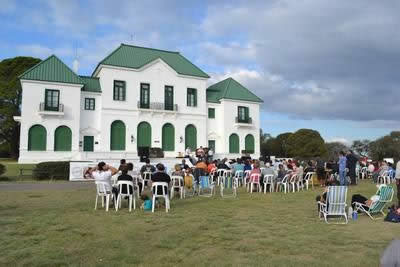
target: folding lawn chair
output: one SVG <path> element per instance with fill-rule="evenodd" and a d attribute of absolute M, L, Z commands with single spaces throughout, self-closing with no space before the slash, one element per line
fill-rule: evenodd
<path fill-rule="evenodd" d="M 375 202 L 369 207 L 363 203 L 356 202 L 352 203 L 355 204 L 355 211 L 360 211 L 366 213 L 370 218 L 374 220 L 375 219 L 372 215 L 377 213 L 381 213 L 384 217 L 386 215 L 383 211 L 387 203 L 391 203 L 392 199 L 393 199 L 394 191 L 393 187 L 385 185 L 379 188 L 376 194 L 377 195 L 379 195 L 379 200 Z"/>
<path fill-rule="evenodd" d="M 329 186 L 328 189 L 326 199 L 326 203 L 318 202 L 320 204 L 320 208 L 319 215 L 322 220 L 321 215 L 323 215 L 326 223 L 328 223 L 328 216 L 336 216 L 345 217 L 345 225 L 348 221 L 346 210 L 347 203 L 346 205 L 347 192 L 348 188 L 347 186 Z"/>

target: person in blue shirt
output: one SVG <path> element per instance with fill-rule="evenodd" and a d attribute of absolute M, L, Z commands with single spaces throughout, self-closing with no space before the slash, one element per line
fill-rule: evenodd
<path fill-rule="evenodd" d="M 340 151 L 339 156 L 339 175 L 340 185 L 345 185 L 347 184 L 346 179 L 346 166 L 347 158 L 345 157 L 345 153 L 342 151 Z"/>

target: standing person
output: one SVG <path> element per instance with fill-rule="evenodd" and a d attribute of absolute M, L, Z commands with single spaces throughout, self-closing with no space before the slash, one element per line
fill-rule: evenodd
<path fill-rule="evenodd" d="M 346 158 L 347 158 L 347 167 L 349 170 L 349 174 L 351 181 L 351 185 L 356 185 L 356 167 L 358 160 L 358 159 L 354 154 L 352 150 L 348 150 Z"/>
<path fill-rule="evenodd" d="M 347 182 L 346 181 L 346 166 L 347 158 L 345 157 L 345 153 L 342 151 L 340 151 L 339 156 L 339 173 L 340 185 L 345 186 Z"/>
<path fill-rule="evenodd" d="M 397 191 L 398 205 L 400 208 L 400 160 L 399 160 L 396 165 L 396 173 L 395 177 L 396 179 Z"/>
<path fill-rule="evenodd" d="M 316 167 L 317 173 L 317 177 L 321 185 L 321 186 L 325 186 L 326 181 L 325 170 L 324 161 L 320 158 L 318 157 L 316 161 L 317 162 Z"/>

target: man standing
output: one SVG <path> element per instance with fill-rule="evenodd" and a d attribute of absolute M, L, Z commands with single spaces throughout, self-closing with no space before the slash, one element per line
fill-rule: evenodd
<path fill-rule="evenodd" d="M 400 206 L 400 160 L 399 160 L 396 165 L 396 172 L 395 176 L 396 180 L 397 190 L 398 206 Z"/>
<path fill-rule="evenodd" d="M 340 151 L 339 156 L 339 171 L 340 185 L 344 186 L 345 185 L 347 184 L 346 179 L 346 164 L 347 158 L 346 160 L 345 153 L 342 151 Z"/>
<path fill-rule="evenodd" d="M 351 185 L 356 185 L 356 165 L 358 160 L 356 156 L 352 153 L 354 152 L 350 150 L 347 153 L 346 160 L 347 158 L 347 167 L 349 170 L 349 174 L 351 181 Z"/>

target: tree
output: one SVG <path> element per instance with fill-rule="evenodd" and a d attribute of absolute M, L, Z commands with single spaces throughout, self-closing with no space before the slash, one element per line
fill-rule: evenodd
<path fill-rule="evenodd" d="M 321 136 L 318 131 L 313 130 L 309 129 L 300 129 L 288 137 L 287 142 L 288 154 L 290 157 L 311 158 L 319 156 L 323 156 L 327 153 L 324 140 Z"/>
<path fill-rule="evenodd" d="M 14 57 L 16 58 L 6 59 L 0 62 L 0 142 L 4 142 L 8 143 L 8 148 L 11 156 L 17 159 L 19 150 L 19 124 L 13 120 L 13 116 L 20 116 L 20 107 L 22 95 L 22 88 L 18 76 L 28 69 L 37 64 L 42 60 L 30 57 Z"/>
<path fill-rule="evenodd" d="M 287 133 L 283 133 L 277 136 L 276 139 L 277 145 L 276 143 L 277 149 L 277 154 L 275 154 L 279 157 L 288 157 L 289 151 L 288 139 L 294 134 L 290 132 L 285 132 Z"/>
<path fill-rule="evenodd" d="M 388 135 L 381 137 L 370 143 L 369 148 L 369 156 L 374 160 L 381 160 L 384 158 L 394 158 L 396 162 L 400 157 L 400 132 L 394 131 Z"/>
<path fill-rule="evenodd" d="M 329 142 L 324 144 L 326 145 L 325 146 L 327 151 L 326 156 L 326 160 L 337 160 L 339 152 L 342 151 L 347 151 L 348 149 L 348 147 L 342 143 L 338 142 Z"/>
<path fill-rule="evenodd" d="M 369 146 L 371 142 L 370 140 L 365 139 L 363 140 L 354 140 L 351 146 L 351 149 L 361 156 L 366 157 L 368 156 L 369 148 Z"/>

